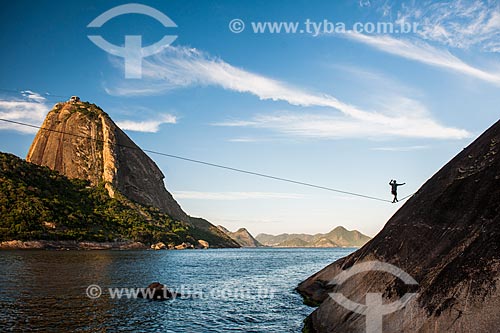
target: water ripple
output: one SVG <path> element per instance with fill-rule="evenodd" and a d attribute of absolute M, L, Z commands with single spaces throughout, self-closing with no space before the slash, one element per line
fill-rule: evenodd
<path fill-rule="evenodd" d="M 0 331 L 47 332 L 173 332 L 177 333 L 210 332 L 246 332 L 267 333 L 300 332 L 303 319 L 313 310 L 303 304 L 300 296 L 294 292 L 295 286 L 301 281 L 333 261 L 350 253 L 354 249 L 220 249 L 199 251 L 2 251 L 0 258 Z M 141 299 L 110 299 L 107 288 L 124 287 L 143 287 L 158 280 L 171 288 L 202 294 L 200 298 L 153 302 Z M 86 297 L 85 290 L 90 283 L 100 285 L 104 292 L 100 298 L 93 300 Z"/>

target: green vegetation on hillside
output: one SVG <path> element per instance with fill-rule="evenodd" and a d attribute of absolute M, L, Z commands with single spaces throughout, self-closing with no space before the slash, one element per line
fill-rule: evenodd
<path fill-rule="evenodd" d="M 189 219 L 190 227 L 191 225 L 190 233 L 194 238 L 198 239 L 202 239 L 208 241 L 211 247 L 231 247 L 236 248 L 241 246 L 232 239 L 227 237 L 223 232 L 206 220 L 202 218 L 190 217 Z"/>
<path fill-rule="evenodd" d="M 87 116 L 90 120 L 94 120 L 98 119 L 99 115 L 103 115 L 109 117 L 100 107 L 95 104 L 88 102 L 76 102 L 71 104 L 69 110 L 71 115 L 72 114 L 79 112 Z M 57 103 L 51 111 L 57 113 L 62 110 L 65 103 Z"/>
<path fill-rule="evenodd" d="M 172 220 L 169 216 L 151 207 L 147 207 L 134 203 L 119 195 L 110 199 L 104 183 L 92 188 L 88 181 L 68 178 L 48 168 L 29 163 L 11 154 L 0 153 L 0 240 L 56 240 L 119 241 L 128 240 L 139 241 L 147 244 L 161 241 L 167 243 L 196 242 L 191 227 L 182 222 Z"/>

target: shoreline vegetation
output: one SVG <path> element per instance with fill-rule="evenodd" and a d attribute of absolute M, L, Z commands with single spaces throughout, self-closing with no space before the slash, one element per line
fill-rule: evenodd
<path fill-rule="evenodd" d="M 111 198 L 102 183 L 98 186 L 91 186 L 88 181 L 79 179 L 70 179 L 63 175 L 46 167 L 39 166 L 7 153 L 0 153 L 0 241 L 46 241 L 50 242 L 69 241 L 102 243 L 111 242 L 138 242 L 149 244 L 160 242 L 172 242 L 180 244 L 185 241 L 193 241 L 189 226 L 162 213 L 157 208 L 140 205 L 120 195 Z"/>
<path fill-rule="evenodd" d="M 233 233 L 221 226 L 215 226 L 206 220 L 187 215 L 163 185 L 164 175 L 158 167 L 97 105 L 81 101 L 75 95 L 69 101 L 58 103 L 47 115 L 42 128 L 35 137 L 25 160 L 11 154 L 0 152 L 0 249 L 174 249 L 260 247 L 264 246 L 283 248 L 341 248 L 364 245 L 370 238 L 356 231 L 338 227 L 326 234 L 290 234 L 272 235 L 262 234 L 254 238 L 244 227 Z M 102 144 L 107 136 L 110 141 L 107 145 Z M 131 148 L 124 151 L 123 147 Z"/>
<path fill-rule="evenodd" d="M 135 249 L 140 250 L 150 248 L 143 243 L 131 241 L 117 242 L 104 242 L 82 241 L 58 241 L 36 240 L 27 241 L 15 240 L 7 241 L 0 242 L 0 250 L 35 250 L 39 249 L 48 250 L 122 250 L 130 250 Z"/>
<path fill-rule="evenodd" d="M 218 248 L 222 247 L 219 240 L 212 235 L 224 232 L 201 219 L 190 217 L 191 225 L 174 219 L 153 207 L 147 207 L 132 201 L 117 193 L 114 198 L 110 198 L 103 183 L 92 187 L 87 180 L 70 179 L 54 170 L 30 163 L 14 155 L 0 152 L 0 246 L 0 250 L 9 249 L 43 249 L 66 250 L 150 249 L 160 250 L 165 249 Z M 320 246 L 311 246 L 307 243 L 293 241 L 271 244 L 260 244 L 245 228 L 240 229 L 248 242 L 242 242 L 241 236 L 234 241 L 243 247 L 250 247 L 250 243 L 266 248 L 340 248 L 357 246 L 356 242 L 341 242 L 339 237 L 334 237 L 335 241 L 321 242 Z M 265 235 L 269 237 L 282 237 L 283 235 Z M 344 229 L 337 228 L 333 230 L 351 232 Z"/>
<path fill-rule="evenodd" d="M 190 218 L 191 224 L 173 219 L 167 214 L 160 212 L 157 208 L 144 206 L 132 201 L 117 193 L 112 199 L 105 189 L 105 184 L 91 187 L 88 181 L 79 179 L 70 179 L 55 171 L 28 162 L 14 155 L 0 152 L 0 249 L 9 248 L 62 248 L 77 249 L 95 248 L 99 249 L 118 248 L 135 248 L 142 244 L 144 248 L 160 243 L 171 244 L 175 247 L 189 246 L 214 247 L 224 247 L 216 233 L 211 232 L 209 223 L 201 219 Z M 206 242 L 206 246 L 199 243 Z"/>
<path fill-rule="evenodd" d="M 135 144 L 111 119 L 100 107 L 73 96 L 69 101 L 57 103 L 47 115 L 32 143 L 25 160 L 10 154 L 0 153 L 0 241 L 20 240 L 25 241 L 43 240 L 47 241 L 110 242 L 140 242 L 148 246 L 160 243 L 180 246 L 184 243 L 197 247 L 201 241 L 209 243 L 210 247 L 240 247 L 237 243 L 206 220 L 186 214 L 165 187 L 163 174 L 154 161 Z"/>
<path fill-rule="evenodd" d="M 28 241 L 14 240 L 0 242 L 0 250 L 150 250 L 173 250 L 196 249 L 208 249 L 209 247 L 208 242 L 202 241 L 199 245 L 195 246 L 189 243 L 184 243 L 177 245 L 170 244 L 166 245 L 161 242 L 149 246 L 141 242 L 135 241 L 98 242 L 94 241 L 86 241 L 64 240 L 60 241 L 42 240 L 30 240 Z"/>
<path fill-rule="evenodd" d="M 102 242 L 90 241 L 85 241 L 65 240 L 61 241 L 39 240 L 32 240 L 26 241 L 18 240 L 0 241 L 0 250 L 163 250 L 208 249 L 208 247 L 198 246 L 195 247 L 188 243 L 184 243 L 174 246 L 171 245 L 163 246 L 159 243 L 149 246 L 141 242 L 133 241 Z M 325 247 L 296 247 L 274 246 L 261 246 L 260 249 L 327 249 L 350 248 L 361 248 L 358 246 L 347 246 Z M 243 249 L 252 247 L 242 247 Z"/>

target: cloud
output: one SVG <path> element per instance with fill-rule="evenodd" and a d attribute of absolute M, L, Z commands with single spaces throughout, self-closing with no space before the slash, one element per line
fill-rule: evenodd
<path fill-rule="evenodd" d="M 271 199 L 302 199 L 304 196 L 300 194 L 288 193 L 260 192 L 207 192 L 185 191 L 176 191 L 172 194 L 178 199 L 184 199 L 207 200 L 219 200 L 223 201 L 232 200 L 248 200 Z"/>
<path fill-rule="evenodd" d="M 467 131 L 443 126 L 432 119 L 427 111 L 422 108 L 416 110 L 406 109 L 402 107 L 398 113 L 386 114 L 381 112 L 365 111 L 351 104 L 345 103 L 330 95 L 311 92 L 286 83 L 241 69 L 231 65 L 218 58 L 211 57 L 206 54 L 195 49 L 170 46 L 161 53 L 143 61 L 143 80 L 125 80 L 121 86 L 117 85 L 112 88 L 107 88 L 108 93 L 119 95 L 148 95 L 184 87 L 214 85 L 227 90 L 252 94 L 263 100 L 284 101 L 294 106 L 311 107 L 324 107 L 340 111 L 341 114 L 330 112 L 313 120 L 309 115 L 308 127 L 312 130 L 318 129 L 329 134 L 310 134 L 319 137 L 330 137 L 333 133 L 335 137 L 358 135 L 365 132 L 365 128 L 376 129 L 369 132 L 371 136 L 401 135 L 406 137 L 445 138 L 460 139 L 470 135 Z M 300 122 L 304 120 L 300 116 L 292 117 L 288 116 L 285 121 L 293 127 L 303 127 Z M 329 121 L 318 126 L 309 126 L 320 121 Z M 282 115 L 279 120 L 273 119 L 275 124 L 284 119 Z M 257 120 L 251 120 L 247 125 L 252 126 Z M 341 130 L 336 135 L 333 130 Z M 396 101 L 393 107 L 400 106 Z M 295 131 L 304 133 L 304 129 Z M 300 123 L 293 123 L 296 119 Z"/>
<path fill-rule="evenodd" d="M 211 85 L 218 86 L 224 89 L 244 93 L 249 93 L 258 97 L 262 100 L 285 101 L 293 105 L 304 106 L 320 105 L 327 106 L 337 105 L 338 101 L 331 96 L 312 94 L 282 82 L 235 67 L 217 58 L 211 57 L 195 49 L 171 46 L 161 53 L 143 61 L 143 79 L 135 82 L 127 81 L 122 87 L 107 88 L 107 93 L 119 95 L 147 95 L 162 92 L 173 89 L 192 86 L 207 86 Z"/>
<path fill-rule="evenodd" d="M 400 152 L 406 152 L 411 151 L 428 149 L 430 147 L 428 146 L 421 145 L 417 145 L 415 146 L 408 146 L 388 147 L 377 147 L 370 149 L 372 150 L 377 151 L 381 151 Z"/>
<path fill-rule="evenodd" d="M 0 118 L 15 121 L 31 124 L 37 126 L 41 126 L 50 108 L 45 97 L 35 92 L 29 90 L 25 90 L 20 93 L 22 97 L 16 96 L 12 96 L 0 98 Z M 155 116 L 155 120 L 138 121 L 128 120 L 117 121 L 117 125 L 121 128 L 125 130 L 154 133 L 157 132 L 162 124 L 174 124 L 178 121 L 174 115 L 164 114 L 159 116 Z M 0 130 L 15 130 L 24 133 L 36 133 L 39 129 L 5 122 L 0 122 Z"/>
<path fill-rule="evenodd" d="M 169 114 L 165 114 L 160 116 L 158 120 L 137 121 L 129 120 L 124 120 L 116 122 L 119 127 L 124 130 L 135 131 L 140 132 L 155 133 L 159 131 L 160 125 L 165 124 L 174 124 L 178 121 L 175 116 Z"/>
<path fill-rule="evenodd" d="M 21 94 L 28 99 L 37 102 L 42 103 L 46 101 L 46 98 L 39 94 L 30 90 L 23 90 L 25 91 L 21 91 Z"/>
<path fill-rule="evenodd" d="M 370 0 L 359 0 L 359 7 L 370 7 L 371 5 Z"/>
<path fill-rule="evenodd" d="M 246 143 L 260 142 L 265 141 L 265 140 L 261 138 L 245 137 L 241 137 L 237 138 L 232 138 L 227 141 L 229 142 Z"/>
<path fill-rule="evenodd" d="M 2 98 L 0 100 L 0 118 L 15 121 L 27 123 L 38 126 L 42 124 L 44 119 L 50 108 L 46 103 L 46 99 L 40 95 L 31 91 L 23 91 L 22 94 L 25 98 L 25 100 L 16 97 Z M 13 130 L 25 133 L 36 133 L 38 129 L 29 127 L 4 122 L 0 122 L 0 130 Z"/>
<path fill-rule="evenodd" d="M 389 126 L 373 123 L 368 123 L 362 124 L 356 120 L 346 119 L 334 114 L 314 113 L 284 112 L 279 112 L 272 114 L 259 114 L 255 116 L 249 121 L 229 121 L 214 123 L 215 126 L 239 127 L 248 127 L 272 130 L 287 135 L 298 136 L 306 138 L 325 139 L 354 138 L 402 137 L 410 138 L 455 139 L 462 139 L 471 136 L 468 132 L 464 130 L 450 128 L 443 131 L 443 128 L 434 122 L 426 119 L 418 119 L 414 121 L 399 120 L 396 123 Z M 397 124 L 406 122 L 409 125 Z"/>
<path fill-rule="evenodd" d="M 397 15 L 399 23 L 411 21 L 419 23 L 418 35 L 424 39 L 437 42 L 447 46 L 466 49 L 476 47 L 485 51 L 494 52 L 500 52 L 500 4 L 496 1 L 460 0 L 462 1 L 430 2 L 425 2 L 421 1 L 417 2 L 407 3 L 398 11 Z"/>
<path fill-rule="evenodd" d="M 419 62 L 433 66 L 442 68 L 466 75 L 488 82 L 500 85 L 500 72 L 492 73 L 475 67 L 466 63 L 446 50 L 441 50 L 423 42 L 397 39 L 386 35 L 368 35 L 357 33 L 347 33 L 349 39 L 371 46 L 381 51 Z"/>

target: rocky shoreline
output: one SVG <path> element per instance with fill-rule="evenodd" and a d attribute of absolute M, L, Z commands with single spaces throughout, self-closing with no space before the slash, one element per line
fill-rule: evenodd
<path fill-rule="evenodd" d="M 105 242 L 83 241 L 59 241 L 37 240 L 28 241 L 14 240 L 9 241 L 4 241 L 0 242 L 0 250 L 81 250 L 144 250 L 148 249 L 157 250 L 173 250 L 196 249 L 207 249 L 209 246 L 208 242 L 202 240 L 195 246 L 189 243 L 183 243 L 175 246 L 170 244 L 167 246 L 161 242 L 153 245 L 149 246 L 141 242 L 128 241 L 116 242 Z"/>
<path fill-rule="evenodd" d="M 107 250 L 111 249 L 115 250 L 145 249 L 150 248 L 141 242 L 103 242 L 81 241 L 56 241 L 38 240 L 28 241 L 12 240 L 10 241 L 6 241 L 0 242 L 0 250 L 20 249 L 24 249 L 28 250 L 33 249 L 58 250 Z"/>

